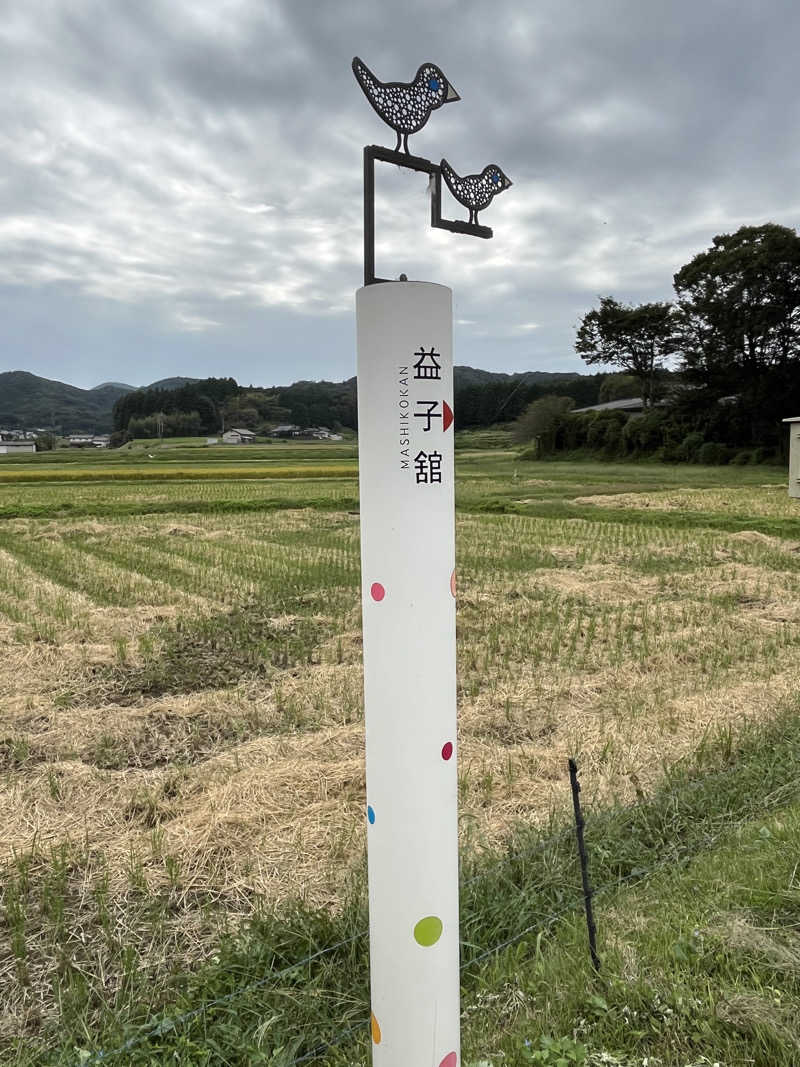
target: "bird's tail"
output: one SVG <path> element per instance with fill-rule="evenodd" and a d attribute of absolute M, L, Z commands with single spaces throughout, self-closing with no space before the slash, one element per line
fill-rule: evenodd
<path fill-rule="evenodd" d="M 458 175 L 443 157 L 440 162 L 440 169 L 446 183 L 452 192 L 455 190 L 455 186 L 458 181 Z"/>
<path fill-rule="evenodd" d="M 365 64 L 357 56 L 352 59 L 352 70 L 358 82 L 362 89 L 369 98 L 369 93 L 374 91 L 379 84 L 379 81 Z"/>

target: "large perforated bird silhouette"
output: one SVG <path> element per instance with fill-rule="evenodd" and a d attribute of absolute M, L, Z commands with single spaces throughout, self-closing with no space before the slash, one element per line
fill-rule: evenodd
<path fill-rule="evenodd" d="M 488 206 L 496 194 L 510 187 L 513 183 L 495 163 L 485 167 L 480 174 L 474 174 L 460 177 L 443 157 L 440 164 L 441 173 L 454 198 L 469 210 L 469 223 L 478 224 L 477 213 Z"/>
<path fill-rule="evenodd" d="M 374 110 L 397 134 L 395 151 L 402 149 L 409 154 L 408 141 L 409 135 L 418 131 L 426 124 L 432 111 L 449 102 L 461 99 L 438 66 L 432 63 L 421 64 L 412 82 L 381 82 L 359 58 L 355 57 L 352 62 L 352 69 L 359 84 Z"/>

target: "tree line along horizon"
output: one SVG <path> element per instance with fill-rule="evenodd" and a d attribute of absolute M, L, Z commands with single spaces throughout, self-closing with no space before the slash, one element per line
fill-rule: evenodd
<path fill-rule="evenodd" d="M 711 245 L 674 274 L 675 300 L 628 305 L 609 295 L 584 315 L 576 331 L 575 350 L 588 366 L 614 367 L 610 373 L 494 376 L 457 368 L 455 386 L 456 430 L 511 424 L 516 442 L 533 444 L 527 455 L 592 454 L 610 458 L 656 457 L 669 462 L 761 462 L 786 454 L 782 418 L 800 413 L 800 238 L 794 229 L 768 222 L 714 237 Z M 280 423 L 357 430 L 356 382 L 303 382 L 276 388 L 241 387 L 233 378 L 211 378 L 172 390 L 148 389 L 128 393 L 115 403 L 113 444 L 140 437 L 200 435 L 219 432 L 224 425 L 266 432 Z M 645 410 L 634 418 L 619 409 L 579 413 L 573 410 L 610 400 L 640 397 Z"/>

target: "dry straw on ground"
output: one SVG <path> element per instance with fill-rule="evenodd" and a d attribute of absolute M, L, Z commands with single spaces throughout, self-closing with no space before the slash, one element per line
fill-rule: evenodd
<path fill-rule="evenodd" d="M 86 522 L 16 521 L 0 542 L 0 704 L 3 708 L 0 831 L 4 859 L 72 840 L 95 856 L 120 915 L 125 915 L 133 872 L 151 888 L 179 884 L 185 905 L 176 918 L 175 950 L 201 954 L 211 928 L 192 911 L 191 899 L 215 900 L 232 916 L 247 915 L 260 894 L 273 901 L 296 896 L 332 906 L 364 851 L 364 792 L 356 518 L 345 513 L 308 511 L 237 517 L 236 524 L 212 515 L 177 521 L 173 515 Z M 718 725 L 769 716 L 796 688 L 800 658 L 800 573 L 793 547 L 771 538 L 562 520 L 474 515 L 459 521 L 460 800 L 463 837 L 478 846 L 499 844 L 518 820 L 541 821 L 569 804 L 566 757 L 579 756 L 587 798 L 633 798 Z M 202 631 L 202 622 L 225 619 L 244 604 L 243 642 L 255 633 L 275 660 L 265 672 L 242 667 L 241 677 L 210 688 L 186 670 L 195 652 L 214 666 L 238 652 L 216 644 L 222 631 Z M 188 681 L 173 692 L 130 688 L 171 650 Z M 318 636 L 302 645 L 305 624 Z"/>

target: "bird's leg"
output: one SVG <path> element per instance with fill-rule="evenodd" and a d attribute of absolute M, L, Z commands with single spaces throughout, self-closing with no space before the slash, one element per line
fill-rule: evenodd
<path fill-rule="evenodd" d="M 400 151 L 401 145 L 401 135 L 400 131 L 396 131 L 396 136 L 397 138 L 395 146 L 394 151 Z"/>
<path fill-rule="evenodd" d="M 409 134 L 404 132 L 403 137 L 403 147 L 406 154 L 410 154 L 408 144 L 408 138 Z"/>

